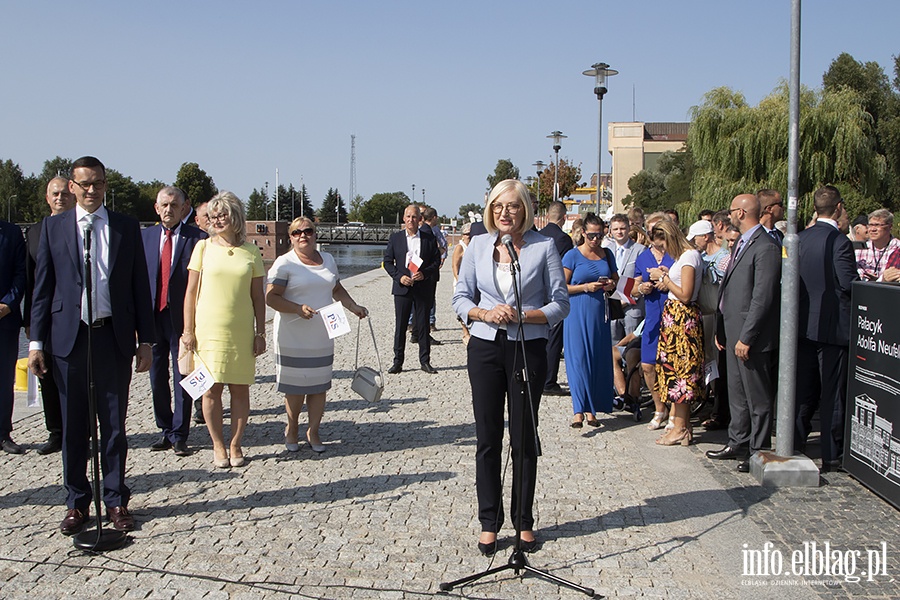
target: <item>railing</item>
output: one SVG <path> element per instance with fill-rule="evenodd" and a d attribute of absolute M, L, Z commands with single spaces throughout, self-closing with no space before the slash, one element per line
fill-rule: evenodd
<path fill-rule="evenodd" d="M 402 225 L 354 224 L 343 223 L 339 224 L 329 223 L 316 223 L 317 241 L 323 243 L 373 244 L 387 242 L 391 234 L 401 229 Z"/>

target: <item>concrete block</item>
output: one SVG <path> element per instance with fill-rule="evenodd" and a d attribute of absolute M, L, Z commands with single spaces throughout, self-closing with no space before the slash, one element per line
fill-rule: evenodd
<path fill-rule="evenodd" d="M 790 457 L 779 456 L 771 452 L 759 451 L 750 458 L 750 473 L 761 485 L 776 487 L 819 487 L 819 471 L 812 460 L 800 453 Z"/>

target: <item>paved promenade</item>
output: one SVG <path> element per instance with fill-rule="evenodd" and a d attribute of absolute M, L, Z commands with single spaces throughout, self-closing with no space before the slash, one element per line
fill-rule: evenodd
<path fill-rule="evenodd" d="M 213 469 L 211 444 L 205 426 L 193 426 L 189 443 L 196 452 L 187 458 L 148 450 L 157 437 L 146 374 L 134 376 L 128 422 L 129 441 L 128 482 L 134 492 L 130 505 L 138 523 L 128 547 L 97 557 L 74 551 L 71 540 L 57 532 L 64 509 L 60 454 L 42 457 L 34 449 L 47 438 L 40 410 L 24 408 L 24 394 L 18 394 L 13 437 L 29 450 L 23 457 L 0 454 L 0 598 L 17 598 L 330 598 L 421 598 L 439 595 L 439 583 L 506 563 L 508 543 L 491 562 L 475 549 L 478 531 L 474 485 L 474 430 L 464 350 L 450 307 L 451 277 L 447 268 L 438 290 L 438 339 L 445 343 L 432 349 L 437 376 L 418 371 L 415 349 L 408 350 L 407 371 L 388 377 L 384 398 L 374 405 L 360 399 L 348 388 L 353 370 L 355 332 L 336 341 L 335 378 L 321 432 L 328 451 L 317 456 L 305 444 L 299 453 L 288 453 L 283 446 L 284 400 L 275 391 L 273 355 L 259 359 L 245 444 L 246 468 Z M 602 428 L 572 430 L 569 398 L 548 397 L 540 405 L 542 446 L 536 502 L 537 532 L 543 543 L 529 563 L 614 598 L 900 598 L 900 520 L 898 512 L 844 473 L 826 474 L 816 489 L 763 489 L 749 476 L 734 472 L 735 463 L 707 461 L 702 452 L 723 445 L 725 433 L 696 431 L 700 442 L 688 448 L 655 446 L 656 434 L 623 413 L 601 416 Z M 393 306 L 387 275 L 375 270 L 344 281 L 349 291 L 373 316 L 383 367 L 391 365 Z M 516 576 L 510 571 L 449 592 L 450 598 L 577 598 L 585 596 L 530 576 Z M 804 550 L 804 542 L 829 543 L 834 559 L 863 580 L 853 583 L 840 576 L 790 574 L 793 552 Z M 746 551 L 763 551 L 771 541 L 765 563 L 784 572 L 776 576 L 745 573 Z M 880 550 L 886 543 L 886 566 L 870 581 L 866 550 Z M 367 364 L 374 365 L 371 340 L 361 337 Z"/>

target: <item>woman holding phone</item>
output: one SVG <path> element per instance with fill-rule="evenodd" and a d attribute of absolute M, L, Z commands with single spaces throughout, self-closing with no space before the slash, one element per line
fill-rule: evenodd
<path fill-rule="evenodd" d="M 612 342 L 606 292 L 614 291 L 619 280 L 613 254 L 601 246 L 603 235 L 603 221 L 593 213 L 587 213 L 583 219 L 585 242 L 569 251 L 562 260 L 570 301 L 570 311 L 563 329 L 566 369 L 573 405 L 572 428 L 582 428 L 585 421 L 591 426 L 598 427 L 597 412 L 611 412 L 613 404 Z"/>

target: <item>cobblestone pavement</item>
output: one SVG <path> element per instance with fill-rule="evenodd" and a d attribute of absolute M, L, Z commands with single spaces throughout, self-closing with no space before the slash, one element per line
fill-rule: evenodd
<path fill-rule="evenodd" d="M 139 523 L 128 547 L 100 556 L 82 555 L 57 529 L 64 512 L 60 453 L 42 458 L 34 450 L 46 437 L 40 410 L 24 408 L 24 395 L 17 397 L 14 438 L 29 449 L 25 456 L 0 455 L 0 477 L 5 483 L 0 501 L 0 595 L 4 598 L 421 598 L 440 594 L 439 584 L 507 562 L 511 530 L 493 563 L 478 554 L 474 478 L 474 435 L 464 348 L 450 307 L 450 273 L 440 282 L 437 338 L 445 343 L 432 351 L 438 375 L 425 375 L 409 360 L 403 373 L 388 377 L 384 398 L 375 405 L 361 400 L 348 388 L 353 369 L 355 333 L 337 340 L 334 383 L 321 433 L 328 450 L 319 456 L 304 445 L 299 453 L 288 453 L 283 446 L 283 402 L 275 390 L 272 354 L 260 358 L 245 443 L 246 468 L 213 469 L 211 445 L 206 428 L 193 426 L 189 443 L 196 453 L 186 458 L 147 449 L 157 438 L 146 375 L 134 376 L 128 422 L 129 439 L 128 482 L 134 492 L 130 506 Z M 529 557 L 530 564 L 614 598 L 898 598 L 898 512 L 845 474 L 825 474 L 820 488 L 771 490 L 734 471 L 734 462 L 714 463 L 702 454 L 725 441 L 722 432 L 701 433 L 699 443 L 689 448 L 655 446 L 655 434 L 623 413 L 603 416 L 600 429 L 572 430 L 569 398 L 546 397 L 539 408 L 544 455 L 539 464 L 536 528 L 543 547 Z M 792 553 L 811 541 L 822 547 L 827 540 L 833 551 L 863 550 L 854 573 L 868 569 L 865 552 L 886 543 L 888 574 L 851 584 L 842 577 L 744 575 L 746 549 L 762 551 L 772 542 L 766 563 L 790 570 Z M 576 598 L 585 596 L 537 578 L 505 572 L 449 592 L 449 596 L 473 598 Z M 353 296 L 372 313 L 383 365 L 391 364 L 393 309 L 387 276 L 376 270 L 344 281 Z M 366 364 L 375 365 L 370 340 L 361 337 Z"/>

